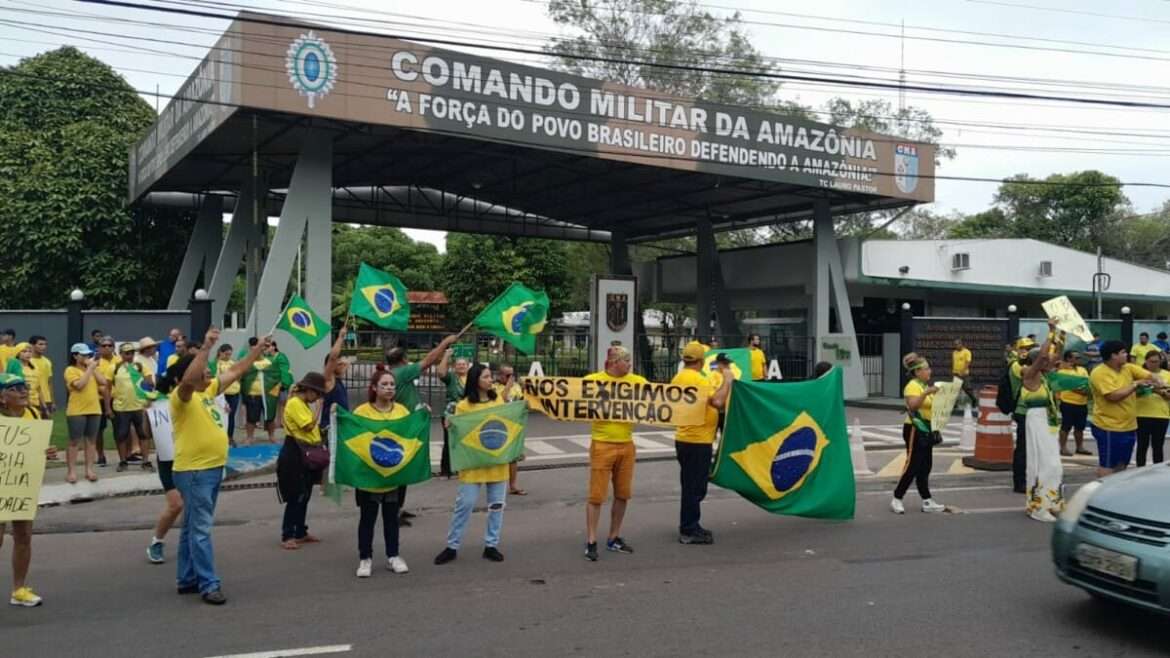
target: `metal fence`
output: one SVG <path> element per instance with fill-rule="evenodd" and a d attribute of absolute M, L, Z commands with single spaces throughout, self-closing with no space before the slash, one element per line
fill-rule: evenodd
<path fill-rule="evenodd" d="M 474 361 L 496 364 L 509 363 L 521 377 L 528 372 L 532 362 L 538 361 L 547 376 L 583 376 L 592 370 L 589 361 L 589 336 L 576 332 L 547 331 L 539 336 L 533 354 L 519 354 L 512 346 L 486 334 L 470 335 L 461 340 L 462 344 L 474 346 Z M 407 347 L 410 362 L 418 362 L 448 334 L 423 332 L 399 334 L 362 331 L 352 338 L 347 353 L 358 357 L 344 379 L 353 396 L 363 396 L 377 364 L 383 362 L 385 350 L 400 346 Z M 638 359 L 633 369 L 653 381 L 669 381 L 677 371 L 682 347 L 695 337 L 688 334 L 661 333 L 638 336 Z M 808 336 L 773 335 L 763 337 L 763 349 L 769 361 L 776 360 L 786 381 L 810 378 L 817 360 L 816 339 Z M 857 336 L 865 381 L 870 394 L 880 394 L 882 387 L 882 335 Z M 444 403 L 444 389 L 435 372 L 435 367 L 425 371 L 417 384 L 421 398 L 435 409 L 441 409 Z M 705 337 L 708 345 L 728 348 L 745 346 L 744 337 Z"/>

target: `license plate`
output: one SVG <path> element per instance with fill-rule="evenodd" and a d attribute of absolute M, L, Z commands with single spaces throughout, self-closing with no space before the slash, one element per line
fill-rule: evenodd
<path fill-rule="evenodd" d="M 1084 568 L 1115 577 L 1130 582 L 1136 581 L 1138 558 L 1088 544 L 1082 543 L 1077 546 L 1075 553 L 1077 562 Z"/>

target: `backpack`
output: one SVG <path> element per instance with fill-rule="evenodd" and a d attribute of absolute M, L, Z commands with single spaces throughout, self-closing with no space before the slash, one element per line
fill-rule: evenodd
<path fill-rule="evenodd" d="M 1019 400 L 1020 391 L 1013 392 L 1011 369 L 1010 364 L 1004 371 L 998 383 L 996 400 L 995 402 L 996 406 L 1000 412 L 1006 415 L 1013 415 Z"/>

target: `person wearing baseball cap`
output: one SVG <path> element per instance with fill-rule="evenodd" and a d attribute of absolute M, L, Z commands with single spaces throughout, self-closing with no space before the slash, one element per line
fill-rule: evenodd
<path fill-rule="evenodd" d="M 1128 352 L 1124 343 L 1116 340 L 1104 341 L 1100 349 L 1102 364 L 1093 369 L 1090 375 L 1090 384 L 1093 400 L 1091 419 L 1091 432 L 1097 444 L 1099 465 L 1098 475 L 1103 476 L 1126 468 L 1132 456 L 1136 441 L 1137 421 L 1137 406 L 1136 393 L 1139 386 L 1162 388 L 1161 382 L 1154 379 L 1152 373 L 1128 361 Z"/>
<path fill-rule="evenodd" d="M 93 483 L 98 479 L 95 471 L 96 455 L 95 446 L 103 410 L 100 391 L 109 384 L 99 370 L 99 364 L 92 349 L 86 343 L 76 343 L 70 349 L 70 365 L 64 370 L 64 379 L 69 392 L 66 414 L 69 433 L 69 443 L 66 454 L 67 462 L 66 483 L 76 483 L 75 463 L 79 450 L 84 452 L 85 478 Z"/>
<path fill-rule="evenodd" d="M 632 436 L 634 425 L 629 423 L 600 421 L 591 423 L 590 476 L 586 523 L 587 541 L 585 556 L 588 561 L 598 561 L 597 530 L 602 506 L 608 495 L 609 483 L 613 481 L 614 497 L 611 513 L 611 523 L 607 541 L 607 551 L 631 555 L 634 549 L 619 535 L 632 490 L 636 454 Z M 608 347 L 604 370 L 585 376 L 586 380 L 610 382 L 649 383 L 644 377 L 631 372 L 632 361 L 630 351 L 619 344 Z"/>
<path fill-rule="evenodd" d="M 12 552 L 13 588 L 10 598 L 10 604 L 19 607 L 35 607 L 41 605 L 43 601 L 27 584 L 27 577 L 31 563 L 32 551 L 31 545 L 33 521 L 12 521 L 12 530 L 14 545 Z M 29 386 L 21 376 L 0 372 L 0 416 L 32 420 L 40 418 L 38 412 L 29 406 Z M 2 548 L 6 530 L 6 523 L 0 523 L 0 548 Z M 51 447 L 46 450 L 47 457 L 55 459 L 55 449 Z"/>
<path fill-rule="evenodd" d="M 1014 493 L 1027 493 L 1027 454 L 1026 409 L 1021 399 L 1023 369 L 1032 363 L 1029 354 L 1036 346 L 1035 340 L 1028 336 L 1017 338 L 1014 348 L 1014 359 L 1009 366 L 1010 380 L 1013 398 L 1016 402 L 1016 406 L 1012 413 L 1012 418 L 1016 426 L 1016 433 L 1012 464 L 1013 489 Z"/>
<path fill-rule="evenodd" d="M 683 544 L 713 544 L 713 533 L 700 525 L 701 504 L 707 493 L 708 476 L 713 452 L 713 444 L 719 425 L 719 411 L 724 408 L 734 377 L 730 374 L 729 361 L 722 353 L 715 359 L 719 371 L 704 375 L 703 368 L 705 351 L 700 343 L 691 340 L 684 348 L 682 354 L 683 368 L 671 381 L 672 385 L 695 388 L 707 402 L 704 421 L 701 425 L 678 426 L 676 430 L 676 458 L 679 464 L 681 493 L 680 500 L 679 542 Z"/>

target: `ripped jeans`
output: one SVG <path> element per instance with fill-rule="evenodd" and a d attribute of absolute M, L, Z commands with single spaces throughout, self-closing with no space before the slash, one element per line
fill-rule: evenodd
<path fill-rule="evenodd" d="M 478 499 L 481 486 L 485 488 L 488 507 L 488 512 L 484 540 L 485 547 L 497 547 L 499 543 L 508 482 L 502 481 L 481 484 L 477 483 L 460 483 L 458 490 L 447 539 L 447 547 L 453 550 L 459 550 L 470 516 Z"/>

